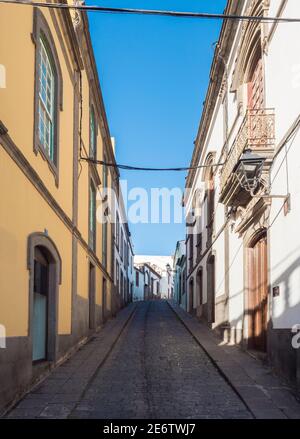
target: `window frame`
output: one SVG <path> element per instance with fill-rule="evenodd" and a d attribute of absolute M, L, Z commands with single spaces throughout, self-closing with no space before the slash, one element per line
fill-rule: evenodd
<path fill-rule="evenodd" d="M 124 235 L 123 230 L 121 227 L 120 242 L 120 256 L 123 263 L 124 263 Z"/>
<path fill-rule="evenodd" d="M 119 250 L 120 238 L 120 220 L 118 212 L 116 214 L 116 246 Z"/>
<path fill-rule="evenodd" d="M 95 160 L 97 159 L 97 138 L 98 134 L 96 113 L 95 112 L 95 107 L 93 103 L 90 104 L 89 121 L 89 157 Z M 92 140 L 93 140 L 94 143 L 94 149 L 93 154 L 91 154 L 91 150 Z M 91 123 L 93 121 L 94 127 L 93 125 L 94 133 L 93 131 L 94 139 L 93 139 L 92 138 L 92 134 Z"/>
<path fill-rule="evenodd" d="M 90 178 L 89 183 L 89 194 L 88 201 L 89 199 L 88 212 L 88 243 L 91 250 L 95 253 L 97 248 L 96 244 L 97 240 L 97 223 L 96 216 L 97 202 L 96 204 L 97 196 L 97 187 L 92 178 Z M 94 208 L 95 206 L 94 219 L 94 229 L 92 232 L 91 227 L 91 192 L 92 188 L 94 191 L 94 197 L 95 201 Z"/>
<path fill-rule="evenodd" d="M 202 230 L 200 233 L 200 230 L 197 234 L 197 246 L 196 244 L 197 250 L 197 261 L 199 261 L 202 255 L 203 241 L 203 237 Z"/>
<path fill-rule="evenodd" d="M 102 185 L 105 191 L 107 191 L 108 181 L 108 167 L 104 165 L 102 165 Z M 107 162 L 107 158 L 105 152 L 103 156 L 103 161 L 106 162 Z"/>
<path fill-rule="evenodd" d="M 34 8 L 33 15 L 33 26 L 32 39 L 35 46 L 35 66 L 34 89 L 34 134 L 33 151 L 37 156 L 39 152 L 42 157 L 48 164 L 50 170 L 54 175 L 56 187 L 59 183 L 59 127 L 60 113 L 63 109 L 63 83 L 61 70 L 58 56 L 54 41 L 47 21 L 42 13 L 38 8 Z M 53 161 L 40 141 L 39 132 L 39 116 L 40 94 L 40 55 L 43 43 L 44 47 L 53 71 L 54 82 L 53 115 Z"/>
<path fill-rule="evenodd" d="M 108 225 L 107 221 L 106 221 L 102 223 L 102 263 L 105 268 L 107 268 L 107 259 L 108 235 Z"/>
<path fill-rule="evenodd" d="M 39 104 L 38 112 L 39 118 L 38 125 L 39 141 L 48 158 L 52 163 L 56 164 L 56 154 L 54 141 L 55 125 L 55 98 L 57 83 L 55 76 L 55 66 L 53 65 L 52 58 L 43 35 L 40 38 L 39 45 L 40 49 L 39 54 L 40 63 L 39 68 L 39 94 L 38 98 Z M 48 148 L 46 148 L 45 139 L 43 144 L 41 141 L 41 136 L 40 125 L 41 115 L 43 115 L 42 119 L 48 121 L 49 131 L 49 139 Z M 44 88 L 42 85 L 43 71 L 43 67 L 45 67 L 45 75 L 46 83 Z M 50 79 L 50 95 L 48 100 L 48 74 Z M 43 98 L 43 88 L 46 95 Z M 46 131 L 46 127 L 44 123 L 45 128 L 44 135 Z"/>

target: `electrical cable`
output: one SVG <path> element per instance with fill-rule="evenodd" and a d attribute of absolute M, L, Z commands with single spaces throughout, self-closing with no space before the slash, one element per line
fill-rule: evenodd
<path fill-rule="evenodd" d="M 0 0 L 0 3 L 5 4 L 23 5 L 35 7 L 58 9 L 64 9 L 95 12 L 112 13 L 138 14 L 155 15 L 160 15 L 184 18 L 190 18 L 213 19 L 248 21 L 273 22 L 296 23 L 300 22 L 300 18 L 276 17 L 250 16 L 223 14 L 189 12 L 158 10 L 137 9 L 129 8 L 121 8 L 105 7 L 94 5 L 84 5 L 76 4 L 72 5 L 63 3 L 58 3 L 36 2 L 28 0 Z M 82 84 L 81 71 L 80 73 L 80 156 L 80 160 L 83 160 L 97 164 L 126 170 L 149 171 L 185 171 L 202 168 L 222 166 L 224 163 L 219 164 L 172 168 L 160 168 L 140 167 L 106 162 L 82 156 L 82 140 L 81 136 L 82 128 Z"/>
<path fill-rule="evenodd" d="M 127 165 L 115 163 L 107 162 L 100 160 L 94 159 L 89 157 L 85 157 L 81 156 L 80 158 L 81 160 L 100 165 L 122 169 L 126 170 L 147 171 L 186 171 L 191 169 L 195 169 L 213 167 L 217 167 L 225 165 L 223 164 L 225 163 L 220 163 L 205 165 L 201 165 L 190 167 L 179 167 L 163 168 L 147 167 L 143 167 Z"/>
<path fill-rule="evenodd" d="M 300 18 L 282 17 L 272 17 L 239 15 L 223 14 L 188 12 L 157 10 L 134 9 L 128 8 L 117 8 L 86 5 L 72 5 L 60 3 L 45 3 L 21 0 L 0 0 L 0 3 L 5 4 L 24 5 L 36 7 L 55 9 L 64 9 L 94 12 L 128 14 L 151 15 L 156 15 L 180 18 L 216 19 L 221 20 L 246 21 L 255 21 L 269 23 L 300 23 Z M 153 171 L 183 171 L 202 168 L 211 167 L 223 166 L 225 163 L 206 165 L 202 165 L 189 167 L 169 168 L 157 168 L 139 167 L 106 162 L 82 156 L 82 140 L 81 136 L 82 116 L 82 93 L 80 93 L 81 98 L 80 125 L 80 160 L 111 167 L 128 170 Z M 205 255 L 207 254 L 224 230 L 230 219 L 229 213 L 227 220 L 218 232 L 208 249 L 206 249 Z M 270 229 L 283 208 L 283 205 L 268 228 Z M 288 143 L 295 131 L 295 130 L 286 138 L 285 145 Z M 80 89 L 81 87 L 81 74 L 80 76 Z"/>
<path fill-rule="evenodd" d="M 144 167 L 128 165 L 124 164 L 112 163 L 101 160 L 94 159 L 90 157 L 86 157 L 82 156 L 82 149 L 80 149 L 80 160 L 86 161 L 94 164 L 126 170 L 141 171 L 178 171 L 176 172 L 205 168 L 211 168 L 224 166 L 226 162 L 203 165 L 184 167 L 157 168 L 155 167 Z M 295 135 L 296 131 L 299 127 L 300 121 L 294 128 L 287 138 L 282 146 L 286 145 L 291 139 Z M 81 133 L 80 136 L 80 144 L 81 142 Z M 82 107 L 80 112 L 82 113 Z M 271 184 L 270 188 L 273 185 Z"/>
<path fill-rule="evenodd" d="M 255 21 L 267 23 L 300 23 L 300 18 L 282 17 L 273 17 L 241 15 L 223 14 L 213 13 L 191 12 L 164 10 L 139 9 L 137 8 L 128 8 L 106 7 L 94 5 L 87 5 L 58 3 L 36 2 L 28 0 L 0 0 L 0 3 L 14 4 L 40 7 L 44 8 L 74 10 L 105 13 L 126 14 L 151 15 L 168 16 L 178 18 L 186 18 L 209 19 L 241 21 Z"/>

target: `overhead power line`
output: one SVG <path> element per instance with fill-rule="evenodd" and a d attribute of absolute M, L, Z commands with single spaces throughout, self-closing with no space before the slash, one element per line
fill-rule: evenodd
<path fill-rule="evenodd" d="M 97 164 L 95 165 L 100 165 L 110 167 L 127 170 L 146 171 L 187 171 L 191 169 L 209 168 L 215 167 L 219 167 L 224 165 L 224 163 L 220 163 L 204 165 L 200 165 L 191 167 L 182 167 L 164 168 L 146 167 L 142 167 L 127 165 L 108 162 L 100 160 L 97 160 L 89 157 L 85 157 L 81 156 L 80 159 L 87 162 Z"/>
<path fill-rule="evenodd" d="M 126 14 L 151 15 L 162 16 L 166 16 L 178 18 L 186 18 L 209 19 L 226 20 L 249 21 L 254 21 L 274 23 L 296 23 L 300 22 L 300 18 L 282 17 L 273 17 L 255 16 L 243 15 L 221 14 L 213 13 L 191 12 L 164 10 L 158 10 L 126 8 L 108 7 L 93 5 L 87 5 L 58 3 L 36 2 L 25 0 L 0 0 L 0 3 L 16 4 L 20 5 L 35 6 L 43 8 L 60 9 L 70 9 L 74 10 L 105 13 Z"/>

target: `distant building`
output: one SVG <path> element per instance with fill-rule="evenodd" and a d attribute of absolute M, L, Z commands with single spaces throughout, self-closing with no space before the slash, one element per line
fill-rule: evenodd
<path fill-rule="evenodd" d="M 160 298 L 160 283 L 161 277 L 159 273 L 149 264 L 145 263 L 143 266 L 144 271 L 145 275 L 144 300 L 151 300 L 155 298 Z"/>
<path fill-rule="evenodd" d="M 135 266 L 134 267 L 134 284 L 133 297 L 133 301 L 140 301 L 144 300 L 144 292 L 145 278 L 145 274 L 143 270 Z"/>
<path fill-rule="evenodd" d="M 133 291 L 133 247 L 132 243 L 126 215 L 122 193 L 120 187 L 115 188 L 114 211 L 114 251 L 113 256 L 114 276 L 114 282 L 116 302 L 117 303 L 116 307 L 119 308 L 127 304 L 132 301 Z"/>
<path fill-rule="evenodd" d="M 165 268 L 161 271 L 161 279 L 160 283 L 161 297 L 163 299 L 169 299 L 173 298 L 174 291 L 173 270 L 171 265 L 167 264 Z"/>
<path fill-rule="evenodd" d="M 173 281 L 173 256 L 168 256 L 136 255 L 134 258 L 135 269 L 144 274 L 144 300 L 155 298 L 160 298 L 169 299 L 173 297 L 174 290 Z M 135 287 L 135 296 L 140 298 L 141 292 L 141 287 L 136 285 L 136 280 L 140 275 L 136 274 Z"/>
<path fill-rule="evenodd" d="M 174 264 L 173 268 L 174 276 L 174 300 L 181 306 L 186 310 L 187 301 L 186 298 L 186 251 L 185 240 L 177 242 L 176 248 L 174 256 Z"/>

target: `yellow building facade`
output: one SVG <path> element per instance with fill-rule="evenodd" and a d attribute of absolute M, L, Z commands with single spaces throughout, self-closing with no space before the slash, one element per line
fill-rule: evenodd
<path fill-rule="evenodd" d="M 0 324 L 5 336 L 5 347 L 0 348 L 0 409 L 4 409 L 47 371 L 61 360 L 75 347 L 98 328 L 104 320 L 116 311 L 117 301 L 113 294 L 113 227 L 97 221 L 97 210 L 103 199 L 103 188 L 115 186 L 119 177 L 115 168 L 102 166 L 83 159 L 115 161 L 89 33 L 87 15 L 73 11 L 12 5 L 0 5 L 0 63 L 5 74 L 0 91 L 0 176 L 1 192 L 0 215 Z"/>

